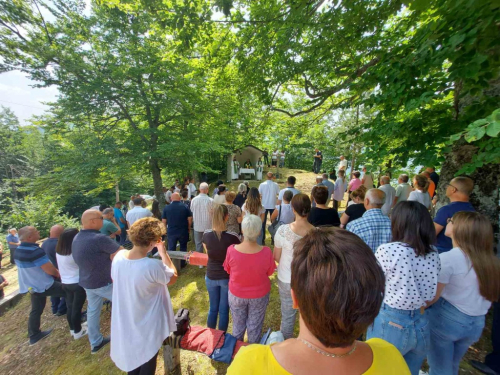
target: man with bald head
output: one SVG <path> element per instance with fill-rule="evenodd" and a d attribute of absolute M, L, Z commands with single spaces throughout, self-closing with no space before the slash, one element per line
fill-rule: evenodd
<path fill-rule="evenodd" d="M 64 227 L 61 225 L 55 225 L 50 228 L 49 238 L 42 243 L 41 248 L 42 248 L 52 264 L 58 269 L 58 266 L 56 256 L 56 247 L 60 236 L 64 230 Z M 66 315 L 67 309 L 65 298 L 55 297 L 51 297 L 51 303 L 52 311 L 53 315 L 59 316 Z"/>
<path fill-rule="evenodd" d="M 162 215 L 162 220 L 167 228 L 167 234 L 168 250 L 172 251 L 176 251 L 177 241 L 180 245 L 180 251 L 187 251 L 187 243 L 189 239 L 189 232 L 192 222 L 192 213 L 181 201 L 181 197 L 179 193 L 173 193 L 171 197 L 171 204 L 164 207 Z"/>
<path fill-rule="evenodd" d="M 437 242 L 436 246 L 440 254 L 441 253 L 446 252 L 452 249 L 452 241 L 450 237 L 445 236 L 446 228 L 449 219 L 451 219 L 455 213 L 462 211 L 474 212 L 475 210 L 469 200 L 474 187 L 474 181 L 468 177 L 456 177 L 446 184 L 446 195 L 449 199 L 450 203 L 440 208 L 436 214 L 434 220 L 434 224 L 437 236 Z"/>
<path fill-rule="evenodd" d="M 50 334 L 53 330 L 43 331 L 40 330 L 40 324 L 41 316 L 45 307 L 47 296 L 62 297 L 65 295 L 60 282 L 56 281 L 60 276 L 56 267 L 52 264 L 42 248 L 36 243 L 40 238 L 40 234 L 36 228 L 32 226 L 27 226 L 19 229 L 19 239 L 21 243 L 17 248 L 14 256 L 18 271 L 19 285 L 19 293 L 30 293 L 31 301 L 31 311 L 29 317 L 28 326 L 29 342 L 32 346 Z"/>
<path fill-rule="evenodd" d="M 377 189 L 371 189 L 366 193 L 364 203 L 366 210 L 362 217 L 347 224 L 346 229 L 359 237 L 375 252 L 380 245 L 390 242 L 392 234 L 391 231 L 391 222 L 389 218 L 383 214 L 381 208 L 384 206 L 386 198 L 384 191 Z"/>
<path fill-rule="evenodd" d="M 85 289 L 88 301 L 87 313 L 88 333 L 89 339 L 91 346 L 91 353 L 94 354 L 111 341 L 109 337 L 104 338 L 100 332 L 100 314 L 104 298 L 105 299 L 112 301 L 111 261 L 119 250 L 123 249 L 117 242 L 105 235 L 99 232 L 103 225 L 103 215 L 100 211 L 92 210 L 86 210 L 82 216 L 82 229 L 75 237 L 72 244 L 72 255 L 79 268 L 79 285 Z"/>

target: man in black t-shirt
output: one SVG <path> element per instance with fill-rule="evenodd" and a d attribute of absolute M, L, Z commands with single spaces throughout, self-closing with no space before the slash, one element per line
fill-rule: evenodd
<path fill-rule="evenodd" d="M 322 152 L 317 149 L 316 147 L 315 151 L 313 169 L 315 174 L 320 173 L 321 169 L 322 161 Z"/>

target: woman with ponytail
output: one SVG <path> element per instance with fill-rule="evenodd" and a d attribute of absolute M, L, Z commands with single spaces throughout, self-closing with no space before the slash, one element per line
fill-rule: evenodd
<path fill-rule="evenodd" d="M 438 278 L 437 296 L 434 300 L 435 304 L 429 309 L 431 333 L 430 350 L 428 356 L 428 361 L 431 375 L 450 375 L 458 373 L 460 361 L 471 345 L 480 339 L 485 323 L 485 316 L 491 306 L 491 302 L 498 301 L 500 294 L 500 260 L 494 255 L 493 234 L 492 225 L 486 217 L 476 212 L 466 212 L 462 211 L 455 214 L 449 221 L 446 227 L 445 235 L 451 237 L 454 248 L 447 252 L 440 254 L 441 264 L 441 271 Z"/>
<path fill-rule="evenodd" d="M 207 290 L 209 295 L 209 312 L 207 320 L 207 327 L 215 329 L 218 321 L 219 319 L 218 330 L 227 331 L 229 320 L 228 289 L 229 275 L 223 268 L 223 264 L 225 260 L 228 247 L 240 243 L 237 233 L 226 231 L 226 227 L 229 216 L 228 209 L 226 205 L 215 204 L 213 210 L 212 229 L 204 232 L 202 240 L 205 251 L 208 255 L 207 273 L 205 278 Z"/>
<path fill-rule="evenodd" d="M 413 181 L 413 185 L 415 190 L 411 192 L 408 198 L 408 201 L 417 201 L 425 206 L 427 210 L 431 210 L 431 204 L 432 200 L 430 195 L 428 192 L 429 184 L 429 180 L 426 176 L 419 174 L 420 175 L 415 175 Z"/>

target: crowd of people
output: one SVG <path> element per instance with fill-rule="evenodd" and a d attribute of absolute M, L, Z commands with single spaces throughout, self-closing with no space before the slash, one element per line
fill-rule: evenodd
<path fill-rule="evenodd" d="M 381 176 L 378 189 L 371 173 L 353 171 L 350 181 L 346 179 L 347 161 L 342 157 L 332 182 L 327 174 L 319 175 L 310 194 L 301 193 L 295 186 L 296 178 L 289 176 L 282 190 L 270 171 L 258 188 L 242 182 L 235 193 L 219 180 L 211 197 L 208 183 L 202 182 L 197 189 L 192 179 L 164 190 L 167 204 L 161 213 L 154 203 L 149 211 L 143 197 L 134 195 L 128 203 L 116 202 L 114 209 L 103 205 L 84 211 L 81 230 L 54 225 L 41 247 L 36 242 L 41 238 L 36 228 L 30 226 L 10 231 L 8 243 L 18 268 L 20 293 L 30 293 L 32 306 L 27 329 L 32 346 L 52 332 L 40 330 L 40 319 L 48 295 L 55 315 L 67 315 L 70 334 L 75 340 L 88 335 L 92 354 L 110 342 L 100 331 L 100 314 L 104 299 L 112 301 L 111 358 L 121 370 L 136 374 L 154 374 L 158 351 L 164 339 L 175 330 L 174 315 L 167 286 L 177 280 L 177 271 L 166 250 L 187 251 L 187 244 L 192 238 L 197 252 L 209 255 L 205 279 L 209 302 L 207 327 L 227 331 L 231 317 L 233 336 L 252 344 L 260 342 L 272 284 L 271 277 L 276 271 L 281 311 L 280 329 L 285 341 L 271 346 L 252 345 L 241 349 L 228 370 L 229 374 L 261 373 L 304 374 L 314 369 L 315 373 L 418 374 L 426 357 L 433 375 L 457 374 L 460 361 L 469 347 L 481 337 L 487 311 L 500 295 L 500 264 L 494 253 L 492 225 L 468 202 L 475 184 L 469 177 L 456 177 L 446 184 L 446 194 L 450 202 L 431 216 L 438 177 L 433 168 L 413 177 L 413 188 L 408 175 L 399 175 L 397 188 L 391 187 L 389 176 Z M 321 167 L 322 153 L 316 149 L 315 166 Z M 338 214 L 346 191 L 348 195 L 345 212 Z M 82 324 L 82 309 L 87 299 L 87 322 Z M 293 334 L 299 310 L 299 335 Z M 271 247 L 265 244 L 266 231 L 270 236 Z M 155 252 L 161 261 L 147 256 Z"/>

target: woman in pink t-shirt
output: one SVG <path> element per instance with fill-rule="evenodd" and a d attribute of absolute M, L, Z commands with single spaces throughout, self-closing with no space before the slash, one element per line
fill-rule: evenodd
<path fill-rule="evenodd" d="M 357 189 L 362 185 L 362 181 L 359 179 L 360 175 L 360 172 L 358 171 L 354 171 L 352 175 L 355 177 L 349 182 L 348 189 L 351 192 Z"/>
<path fill-rule="evenodd" d="M 259 342 L 270 293 L 271 285 L 269 278 L 275 270 L 276 266 L 271 249 L 265 246 L 258 245 L 256 241 L 262 228 L 262 221 L 257 215 L 246 214 L 242 222 L 242 229 L 244 240 L 241 244 L 228 246 L 224 267 L 230 277 L 228 298 L 233 324 L 233 334 L 238 340 L 242 340 L 246 330 L 248 334 L 248 343 L 255 343 Z"/>

